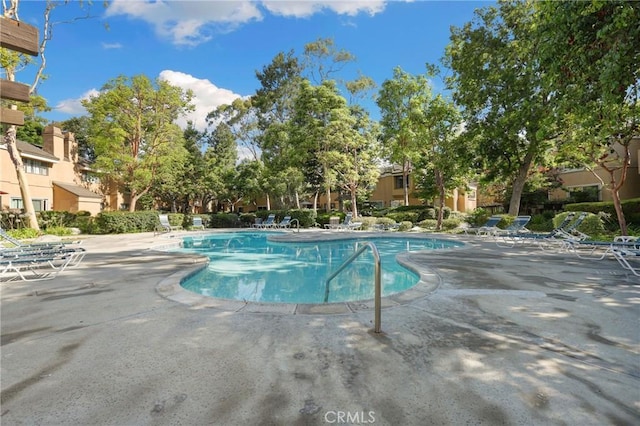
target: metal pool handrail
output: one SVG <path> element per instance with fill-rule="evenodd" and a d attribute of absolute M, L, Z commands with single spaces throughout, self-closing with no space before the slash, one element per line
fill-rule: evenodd
<path fill-rule="evenodd" d="M 377 248 L 373 242 L 363 242 L 361 247 L 340 266 L 335 272 L 330 275 L 326 281 L 325 288 L 325 295 L 324 302 L 327 303 L 328 301 L 330 289 L 330 281 L 334 278 L 341 272 L 368 248 L 370 248 L 374 257 L 374 277 L 375 281 L 374 310 L 374 333 L 381 333 L 381 265 L 380 256 Z"/>
<path fill-rule="evenodd" d="M 296 222 L 296 227 L 298 234 L 300 231 L 300 224 L 298 219 L 295 218 L 290 221 L 290 224 L 291 228 L 293 226 L 293 222 Z"/>

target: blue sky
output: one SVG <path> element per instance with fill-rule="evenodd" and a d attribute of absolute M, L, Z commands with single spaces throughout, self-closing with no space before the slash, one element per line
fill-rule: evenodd
<path fill-rule="evenodd" d="M 259 86 L 254 72 L 269 64 L 277 52 L 293 50 L 301 56 L 305 44 L 320 38 L 333 38 L 336 47 L 347 50 L 358 59 L 345 67 L 340 77 L 347 79 L 357 76 L 358 72 L 370 77 L 379 85 L 392 75 L 394 67 L 399 66 L 409 73 L 423 73 L 425 63 L 439 63 L 449 39 L 450 26 L 461 26 L 472 19 L 474 10 L 492 3 L 476 1 L 387 1 L 377 0 L 343 1 L 326 0 L 320 1 L 155 1 L 115 0 L 106 8 L 97 0 L 89 7 L 85 0 L 81 9 L 79 1 L 57 7 L 52 14 L 52 22 L 62 22 L 92 14 L 92 18 L 56 24 L 46 50 L 47 65 L 45 74 L 49 77 L 38 86 L 38 93 L 46 98 L 53 111 L 43 115 L 50 120 L 62 120 L 85 114 L 79 100 L 97 92 L 107 81 L 120 75 L 130 76 L 144 74 L 153 79 L 160 77 L 195 94 L 196 111 L 188 117 L 202 130 L 205 116 L 219 105 L 229 103 L 238 96 L 250 96 Z M 45 1 L 24 1 L 20 3 L 19 16 L 21 20 L 41 28 Z M 16 80 L 28 84 L 32 83 L 35 66 L 16 73 Z M 364 103 L 375 120 L 380 117 L 373 100 Z M 434 81 L 435 90 L 442 90 L 441 83 Z"/>

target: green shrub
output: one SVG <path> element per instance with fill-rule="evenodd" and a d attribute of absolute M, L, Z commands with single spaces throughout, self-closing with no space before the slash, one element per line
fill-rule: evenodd
<path fill-rule="evenodd" d="M 360 229 L 363 230 L 367 230 L 374 229 L 376 224 L 380 224 L 380 220 L 384 219 L 386 218 L 378 218 L 369 216 L 367 217 L 359 217 L 356 222 L 361 222 L 362 224 Z"/>
<path fill-rule="evenodd" d="M 583 211 L 589 212 L 594 214 L 605 213 L 606 217 L 610 219 L 602 224 L 609 230 L 614 232 L 619 231 L 619 225 L 613 202 L 608 201 L 606 202 L 592 202 L 565 204 L 564 209 L 567 211 L 574 211 L 578 212 Z M 640 198 L 635 198 L 621 201 L 622 209 L 626 221 L 628 225 L 640 225 Z"/>
<path fill-rule="evenodd" d="M 41 229 L 45 230 L 51 227 L 57 228 L 75 226 L 77 215 L 66 211 L 58 211 L 51 210 L 47 211 L 41 211 L 37 213 L 38 223 Z"/>
<path fill-rule="evenodd" d="M 433 219 L 425 219 L 421 221 L 418 224 L 419 227 L 427 230 L 434 231 L 436 230 L 437 222 L 437 220 Z"/>
<path fill-rule="evenodd" d="M 238 215 L 234 213 L 217 213 L 209 215 L 209 223 L 211 228 L 235 228 L 240 227 L 242 223 Z"/>
<path fill-rule="evenodd" d="M 407 231 L 413 228 L 413 223 L 409 221 L 402 221 L 399 226 L 399 231 Z"/>
<path fill-rule="evenodd" d="M 491 215 L 487 210 L 481 207 L 475 209 L 467 216 L 466 221 L 473 227 L 480 227 L 484 225 L 487 221 Z"/>
<path fill-rule="evenodd" d="M 24 239 L 30 239 L 37 238 L 40 234 L 38 231 L 32 228 L 21 228 L 17 229 L 7 230 L 7 233 L 12 237 L 19 240 Z"/>
<path fill-rule="evenodd" d="M 158 213 L 153 211 L 142 211 L 130 212 L 119 211 L 115 212 L 102 212 L 97 215 L 94 222 L 93 233 L 108 234 L 130 233 L 154 231 L 159 224 L 159 220 Z"/>
<path fill-rule="evenodd" d="M 72 232 L 70 228 L 61 226 L 59 227 L 54 227 L 50 226 L 47 228 L 45 233 L 49 235 L 66 236 L 72 235 Z"/>
<path fill-rule="evenodd" d="M 397 222 L 401 222 L 406 221 L 414 223 L 417 223 L 420 212 L 414 211 L 408 211 L 404 212 L 392 211 L 385 216 L 392 219 Z"/>

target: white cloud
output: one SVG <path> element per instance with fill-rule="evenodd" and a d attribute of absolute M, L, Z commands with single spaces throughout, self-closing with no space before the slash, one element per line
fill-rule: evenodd
<path fill-rule="evenodd" d="M 366 13 L 372 16 L 383 11 L 387 2 L 386 0 L 304 0 L 292 1 L 268 0 L 262 2 L 263 6 L 271 13 L 288 17 L 308 17 L 316 13 L 328 10 L 340 15 L 354 16 L 362 13 Z"/>
<path fill-rule="evenodd" d="M 274 15 L 296 18 L 302 18 L 327 11 L 351 17 L 364 13 L 372 16 L 384 10 L 388 0 L 275 0 L 253 1 L 246 0 L 224 1 L 173 1 L 165 0 L 147 1 L 113 0 L 106 11 L 106 17 L 123 16 L 142 20 L 152 25 L 159 36 L 170 39 L 174 45 L 195 46 L 209 40 L 216 34 L 232 31 L 242 25 L 252 21 L 259 21 L 263 19 L 263 13 L 260 8 Z"/>
<path fill-rule="evenodd" d="M 159 78 L 164 80 L 175 86 L 182 88 L 184 90 L 191 90 L 194 95 L 192 102 L 195 106 L 195 110 L 186 116 L 179 119 L 177 124 L 184 128 L 186 127 L 187 121 L 192 121 L 197 129 L 201 131 L 205 129 L 206 125 L 206 115 L 222 104 L 231 104 L 233 100 L 241 96 L 230 90 L 218 87 L 207 79 L 199 79 L 191 75 L 182 72 L 169 70 L 164 70 L 159 74 Z"/>
<path fill-rule="evenodd" d="M 87 99 L 92 96 L 97 96 L 100 92 L 96 89 L 90 89 L 78 98 L 74 99 L 66 99 L 59 102 L 54 108 L 56 111 L 72 115 L 85 115 L 87 110 L 82 106 L 81 101 Z"/>
<path fill-rule="evenodd" d="M 107 17 L 125 15 L 135 19 L 140 19 L 153 25 L 158 35 L 171 39 L 174 44 L 181 45 L 194 46 L 207 41 L 211 38 L 214 31 L 220 32 L 229 31 L 241 24 L 261 19 L 262 15 L 256 4 L 250 1 L 173 1 L 159 0 L 154 2 L 122 0 L 113 0 L 105 13 Z"/>

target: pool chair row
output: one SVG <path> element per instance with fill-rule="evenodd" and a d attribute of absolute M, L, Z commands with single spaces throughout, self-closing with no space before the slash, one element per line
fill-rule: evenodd
<path fill-rule="evenodd" d="M 291 216 L 286 216 L 279 222 L 277 222 L 275 214 L 269 214 L 267 218 L 264 221 L 260 218 L 256 218 L 255 223 L 251 226 L 257 229 L 283 229 L 290 228 L 292 224 L 292 220 Z"/>
<path fill-rule="evenodd" d="M 492 232 L 496 243 L 500 247 L 512 247 L 518 244 L 533 244 L 538 246 L 544 250 L 556 250 L 566 248 L 567 241 L 580 241 L 585 240 L 590 237 L 577 229 L 587 216 L 589 214 L 582 211 L 574 221 L 575 212 L 570 212 L 558 226 L 549 232 L 541 233 L 531 232 L 526 226 L 530 220 L 530 216 L 518 216 L 511 226 L 505 229 Z"/>
<path fill-rule="evenodd" d="M 22 245 L 19 247 L 0 250 L 0 281 L 15 281 L 19 280 L 28 281 L 37 281 L 55 278 L 60 273 L 68 268 L 77 267 L 83 259 L 86 253 L 84 249 L 80 247 L 71 247 L 60 245 L 55 246 L 51 245 Z"/>

